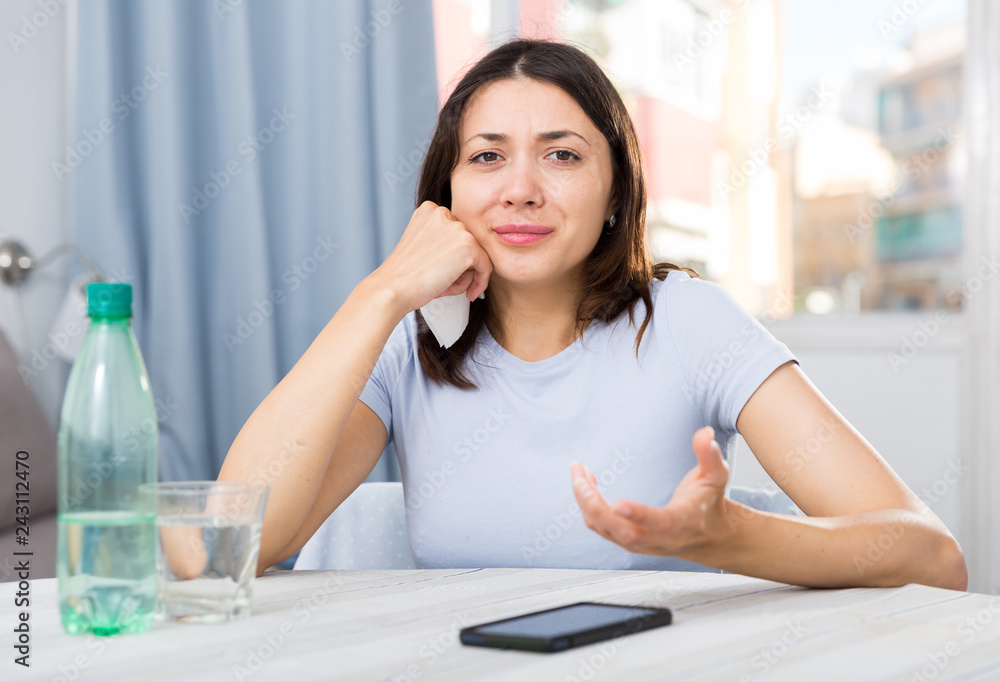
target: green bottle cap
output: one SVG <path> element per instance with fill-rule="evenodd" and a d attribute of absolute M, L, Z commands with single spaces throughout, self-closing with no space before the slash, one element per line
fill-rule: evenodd
<path fill-rule="evenodd" d="M 132 317 L 132 288 L 130 284 L 123 283 L 91 282 L 87 288 L 88 312 L 90 316 Z"/>

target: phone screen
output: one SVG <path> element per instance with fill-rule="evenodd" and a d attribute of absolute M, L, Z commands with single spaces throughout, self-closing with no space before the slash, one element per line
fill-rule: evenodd
<path fill-rule="evenodd" d="M 459 637 L 464 644 L 552 652 L 592 643 L 643 630 L 670 624 L 672 616 L 668 609 L 604 604 L 584 602 L 524 615 L 463 629 Z"/>
<path fill-rule="evenodd" d="M 650 616 L 656 613 L 655 609 L 592 604 L 578 604 L 551 611 L 525 615 L 514 619 L 481 626 L 475 629 L 482 634 L 514 636 L 555 638 L 567 636 L 577 632 L 613 625 L 626 621 Z"/>

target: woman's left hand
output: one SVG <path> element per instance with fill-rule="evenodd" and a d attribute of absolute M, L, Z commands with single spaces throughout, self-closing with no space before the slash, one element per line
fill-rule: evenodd
<path fill-rule="evenodd" d="M 696 561 L 701 549 L 723 542 L 734 529 L 727 519 L 726 500 L 724 494 L 729 471 L 711 427 L 707 426 L 698 430 L 693 437 L 693 448 L 699 464 L 686 474 L 677 487 L 670 501 L 663 507 L 651 507 L 636 502 L 621 500 L 610 506 L 596 488 L 597 480 L 581 463 L 573 463 L 571 467 L 575 494 L 587 527 L 631 552 L 674 557 Z"/>

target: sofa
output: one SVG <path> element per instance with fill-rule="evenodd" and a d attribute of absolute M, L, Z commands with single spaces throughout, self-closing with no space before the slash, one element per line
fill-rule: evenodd
<path fill-rule="evenodd" d="M 19 374 L 17 360 L 4 334 L 0 332 L 0 461 L 0 582 L 19 580 L 17 566 L 19 561 L 28 560 L 30 579 L 51 578 L 56 576 L 57 504 L 56 436 L 53 426 L 49 424 L 33 391 Z M 21 493 L 21 504 L 28 507 L 27 519 L 18 514 L 18 486 Z M 22 519 L 27 530 L 18 531 L 18 517 Z M 14 551 L 27 551 L 33 554 L 14 556 Z M 27 504 L 24 505 L 24 487 L 27 487 Z M 19 544 L 19 537 L 28 544 Z"/>

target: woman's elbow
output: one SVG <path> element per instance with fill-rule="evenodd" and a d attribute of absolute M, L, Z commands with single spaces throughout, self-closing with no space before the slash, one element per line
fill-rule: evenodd
<path fill-rule="evenodd" d="M 933 559 L 927 562 L 933 567 L 933 572 L 926 584 L 935 587 L 960 591 L 968 591 L 968 570 L 963 551 L 959 544 L 950 533 L 942 533 L 933 554 Z"/>

